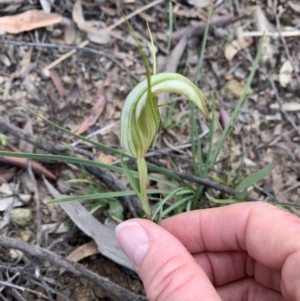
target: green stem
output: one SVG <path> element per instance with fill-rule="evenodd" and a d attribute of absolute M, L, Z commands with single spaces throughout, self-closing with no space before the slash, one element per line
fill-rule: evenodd
<path fill-rule="evenodd" d="M 147 219 L 151 220 L 151 210 L 149 205 L 149 201 L 147 195 L 146 189 L 147 183 L 147 166 L 144 156 L 143 158 L 139 158 L 137 159 L 137 163 L 139 178 L 140 189 L 141 199 L 142 206 L 144 211 L 147 218 Z"/>

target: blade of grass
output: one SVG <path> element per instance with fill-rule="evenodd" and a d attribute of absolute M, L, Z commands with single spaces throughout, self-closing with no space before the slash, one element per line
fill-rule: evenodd
<path fill-rule="evenodd" d="M 200 52 L 194 82 L 197 86 L 199 81 L 201 68 L 202 68 L 207 41 L 210 21 L 211 19 L 213 9 L 213 5 L 211 5 L 209 11 L 204 32 L 201 49 Z M 194 174 L 202 177 L 203 159 L 203 155 L 202 151 L 201 140 L 197 138 L 196 145 L 195 144 L 194 136 L 192 136 L 192 152 L 194 168 Z M 198 137 L 199 133 L 198 128 L 196 123 L 195 108 L 194 104 L 191 108 L 191 114 L 192 122 L 191 120 L 192 129 L 192 133 Z M 198 200 L 200 196 L 203 189 L 203 185 L 197 187 L 197 192 L 196 190 L 194 201 L 195 207 L 197 207 Z M 198 152 L 198 169 L 196 162 L 196 152 Z"/>
<path fill-rule="evenodd" d="M 111 192 L 99 193 L 89 194 L 77 196 L 71 196 L 58 198 L 47 201 L 47 204 L 52 204 L 64 202 L 75 201 L 82 201 L 87 200 L 102 199 L 118 197 L 131 196 L 136 194 L 137 193 L 133 190 L 128 190 L 130 191 L 121 191 Z M 171 190 L 161 189 L 149 189 L 148 191 L 147 189 L 147 194 L 167 194 L 172 192 Z"/>
<path fill-rule="evenodd" d="M 169 20 L 168 37 L 167 48 L 167 52 L 169 58 L 169 56 L 171 45 L 172 40 L 173 26 L 173 5 L 171 1 L 170 0 L 168 10 Z"/>
<path fill-rule="evenodd" d="M 213 93 L 211 97 L 212 101 L 212 118 L 209 129 L 208 143 L 208 147 L 207 156 L 205 162 L 204 170 L 202 174 L 201 175 L 202 178 L 207 178 L 208 172 L 210 165 L 210 156 L 212 152 L 212 147 L 214 132 L 215 128 L 216 116 L 215 111 L 216 113 L 216 102 L 214 94 Z M 199 200 L 199 198 L 201 195 L 203 191 L 204 187 L 203 185 L 199 185 L 197 188 L 197 190 L 195 196 L 195 200 Z"/>
<path fill-rule="evenodd" d="M 275 164 L 271 164 L 269 165 L 255 173 L 251 174 L 248 176 L 243 180 L 240 183 L 236 188 L 237 190 L 241 190 L 246 189 L 262 179 L 266 176 L 270 174 L 273 169 L 275 168 Z"/>
<path fill-rule="evenodd" d="M 167 46 L 167 59 L 169 59 L 171 46 L 173 29 L 173 5 L 171 1 L 169 3 L 169 9 L 168 13 L 169 17 L 168 39 Z M 171 122 L 171 117 L 174 110 L 175 103 L 173 101 L 172 103 L 169 107 L 168 105 L 167 108 L 164 113 L 164 115 L 162 127 L 164 129 L 168 129 L 168 127 Z M 167 102 L 170 96 L 165 95 L 164 98 L 164 104 L 166 105 Z"/>
<path fill-rule="evenodd" d="M 152 216 L 152 220 L 156 220 L 156 219 L 158 215 L 162 209 L 164 204 L 170 200 L 174 197 L 175 197 L 177 193 L 182 189 L 180 188 L 178 188 L 173 191 L 163 199 L 160 201 L 157 207 Z"/>
<path fill-rule="evenodd" d="M 183 204 L 193 199 L 193 196 L 189 196 L 184 198 L 183 198 L 170 206 L 166 209 L 163 211 L 162 216 L 165 216 L 172 211 Z"/>
<path fill-rule="evenodd" d="M 190 106 L 191 110 L 191 131 L 192 153 L 192 158 L 194 174 L 197 176 L 201 176 L 201 171 L 203 160 L 202 150 L 201 143 L 200 139 L 197 139 L 196 144 L 194 138 L 199 136 L 199 133 L 196 121 L 196 112 L 195 107 L 193 104 Z M 213 5 L 211 5 L 209 11 L 207 20 L 203 37 L 202 44 L 200 52 L 195 76 L 194 80 L 194 84 L 198 86 L 198 82 L 200 77 L 200 73 L 202 66 L 207 42 L 209 26 L 212 14 L 213 9 Z M 198 159 L 199 167 L 197 170 L 196 153 L 197 151 L 198 153 Z M 197 191 L 196 196 L 196 198 L 199 193 L 200 191 L 201 190 Z"/>
<path fill-rule="evenodd" d="M 121 164 L 125 174 L 134 191 L 136 191 L 137 194 L 140 198 L 140 189 L 139 184 L 135 178 L 134 177 L 132 173 L 125 163 L 122 157 L 121 158 Z"/>
<path fill-rule="evenodd" d="M 255 73 L 258 67 L 263 47 L 264 38 L 264 34 L 260 39 L 259 43 L 258 50 L 249 75 L 247 81 L 246 85 L 242 94 L 238 101 L 238 102 L 234 111 L 225 129 L 222 134 L 215 151 L 211 158 L 210 167 L 214 166 L 215 163 L 222 149 L 224 144 L 232 130 L 233 126 L 236 122 L 241 112 L 243 106 L 246 100 L 246 96 L 249 89 L 253 80 Z"/>

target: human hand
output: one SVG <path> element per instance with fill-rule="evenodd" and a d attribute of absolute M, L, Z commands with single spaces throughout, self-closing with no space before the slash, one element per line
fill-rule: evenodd
<path fill-rule="evenodd" d="M 119 243 L 142 280 L 148 297 L 150 301 L 213 300 L 268 300 L 273 301 L 284 300 L 289 301 L 300 300 L 300 219 L 291 214 L 266 203 L 256 202 L 254 203 L 241 203 L 224 207 L 187 212 L 164 220 L 161 227 L 147 220 L 139 219 L 134 219 L 124 222 L 118 226 L 116 231 Z"/>

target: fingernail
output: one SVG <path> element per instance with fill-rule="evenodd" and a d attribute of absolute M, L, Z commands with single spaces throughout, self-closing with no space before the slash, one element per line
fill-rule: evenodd
<path fill-rule="evenodd" d="M 150 245 L 149 242 L 149 238 L 147 232 L 136 222 L 123 222 L 116 227 L 116 234 L 119 244 L 135 268 L 138 269 L 142 262 L 144 257 L 148 250 Z"/>

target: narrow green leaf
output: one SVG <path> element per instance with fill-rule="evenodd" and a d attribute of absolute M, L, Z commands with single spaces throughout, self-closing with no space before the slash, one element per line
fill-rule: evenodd
<path fill-rule="evenodd" d="M 4 134 L 0 132 L 0 143 L 5 146 L 6 145 L 6 141 L 7 139 L 5 134 L 4 136 Z"/>
<path fill-rule="evenodd" d="M 117 197 L 131 196 L 136 194 L 136 192 L 132 190 L 128 191 L 120 191 L 112 192 L 96 193 L 77 196 L 71 196 L 58 198 L 47 201 L 47 204 L 51 204 L 64 202 L 75 201 L 80 201 L 98 199 L 116 198 Z M 162 189 L 148 189 L 150 190 L 146 190 L 147 194 L 168 194 L 172 192 L 173 191 Z"/>
<path fill-rule="evenodd" d="M 246 189 L 262 179 L 271 173 L 275 166 L 274 164 L 271 164 L 269 165 L 255 173 L 252 174 L 248 176 L 243 180 L 242 180 L 236 188 L 237 190 L 241 190 Z"/>
<path fill-rule="evenodd" d="M 138 181 L 135 179 L 131 171 L 127 166 L 124 161 L 122 157 L 120 158 L 121 162 L 121 165 L 128 180 L 135 192 L 140 195 L 140 189 Z"/>
<path fill-rule="evenodd" d="M 178 188 L 173 191 L 163 199 L 160 201 L 155 211 L 152 216 L 152 220 L 156 220 L 157 216 L 161 211 L 163 207 L 163 205 L 174 197 L 175 197 L 177 193 L 182 189 L 180 188 Z"/>
<path fill-rule="evenodd" d="M 259 64 L 260 59 L 263 47 L 264 40 L 264 36 L 263 35 L 259 42 L 258 50 L 249 75 L 244 89 L 243 92 L 238 101 L 235 109 L 230 118 L 229 122 L 224 130 L 218 143 L 215 151 L 211 159 L 211 165 L 212 167 L 215 163 L 222 149 L 224 144 L 231 132 L 234 124 L 235 124 L 241 112 L 243 106 L 246 100 L 247 92 L 248 92 Z"/>
<path fill-rule="evenodd" d="M 165 216 L 172 211 L 183 204 L 193 199 L 193 196 L 190 196 L 183 198 L 175 203 L 173 204 L 169 207 L 163 211 L 162 216 Z"/>

